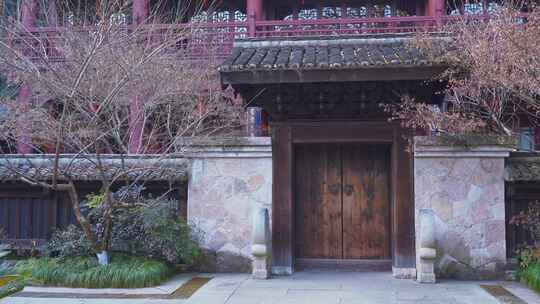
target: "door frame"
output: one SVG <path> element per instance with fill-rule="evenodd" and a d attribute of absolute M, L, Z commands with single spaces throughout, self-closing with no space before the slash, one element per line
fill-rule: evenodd
<path fill-rule="evenodd" d="M 291 274 L 295 267 L 295 227 L 294 158 L 294 145 L 301 143 L 383 143 L 391 145 L 390 182 L 390 210 L 391 248 L 392 266 L 398 268 L 415 268 L 415 262 L 413 182 L 413 159 L 405 135 L 410 135 L 397 124 L 384 121 L 311 121 L 302 121 L 273 122 L 271 126 L 272 130 L 273 162 L 272 229 L 272 272 L 276 274 Z"/>

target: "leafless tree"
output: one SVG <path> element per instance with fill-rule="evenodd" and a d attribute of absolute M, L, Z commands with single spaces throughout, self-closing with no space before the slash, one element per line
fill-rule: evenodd
<path fill-rule="evenodd" d="M 535 126 L 540 116 L 540 9 L 530 4 L 525 15 L 522 1 L 518 4 L 509 3 L 495 9 L 488 16 L 482 15 L 478 19 L 468 15 L 458 17 L 441 26 L 440 32 L 445 34 L 435 38 L 432 34 L 418 34 L 411 46 L 419 49 L 433 62 L 446 64 L 449 68 L 437 79 L 446 83 L 446 88 L 440 93 L 445 95 L 445 103 L 442 107 L 430 106 L 423 100 L 414 100 L 405 96 L 401 104 L 387 107 L 394 119 L 398 119 L 408 127 L 429 129 L 450 134 L 485 133 L 512 135 L 520 125 Z"/>
<path fill-rule="evenodd" d="M 3 38 L 0 42 L 0 71 L 9 77 L 10 82 L 33 92 L 33 99 L 26 101 L 5 97 L 0 99 L 0 138 L 12 152 L 14 143 L 27 145 L 33 152 L 44 156 L 38 162 L 35 155 L 17 155 L 18 162 L 5 155 L 1 164 L 20 180 L 56 191 L 66 191 L 69 195 L 75 216 L 96 253 L 109 250 L 113 220 L 111 213 L 123 203 L 113 200 L 112 187 L 120 181 L 134 183 L 140 182 L 171 164 L 171 158 L 184 153 L 184 138 L 230 134 L 242 124 L 242 104 L 229 89 L 223 89 L 220 83 L 212 51 L 215 46 L 209 37 L 199 37 L 199 45 L 190 44 L 194 33 L 200 34 L 196 24 L 169 26 L 159 25 L 159 15 L 150 16 L 140 25 L 127 24 L 123 13 L 128 9 L 114 1 L 101 1 L 98 14 L 88 14 L 86 9 L 73 10 L 67 0 L 60 14 L 66 20 L 59 27 L 29 28 L 19 21 L 3 20 Z M 86 172 L 100 181 L 104 208 L 102 237 L 98 235 L 81 210 L 81 199 L 74 182 Z M 205 52 L 205 56 L 195 61 L 190 54 L 194 52 Z M 45 18 L 58 23 L 57 18 Z"/>

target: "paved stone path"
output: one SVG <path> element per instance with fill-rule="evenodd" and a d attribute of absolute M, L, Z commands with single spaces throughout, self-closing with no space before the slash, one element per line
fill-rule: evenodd
<path fill-rule="evenodd" d="M 191 304 L 341 304 L 443 304 L 501 304 L 497 300 L 481 288 L 479 284 L 502 284 L 498 282 L 479 282 L 445 281 L 432 285 L 419 284 L 411 280 L 401 280 L 393 279 L 390 273 L 377 272 L 373 273 L 321 272 L 301 272 L 288 277 L 278 277 L 265 281 L 257 281 L 244 274 L 218 274 L 207 284 L 187 300 L 149 300 L 128 299 L 122 300 L 100 299 L 56 299 L 11 297 L 0 302 L 7 304 L 65 304 L 70 303 L 93 304 L 137 304 L 141 303 L 156 304 L 174 303 Z M 530 304 L 540 304 L 540 296 L 516 283 L 503 283 L 512 292 Z"/>

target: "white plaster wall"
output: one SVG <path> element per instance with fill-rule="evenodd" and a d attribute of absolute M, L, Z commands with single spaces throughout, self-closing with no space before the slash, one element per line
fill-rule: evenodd
<path fill-rule="evenodd" d="M 272 189 L 272 163 L 270 145 L 270 138 L 259 143 L 256 147 L 252 145 L 248 147 L 242 145 L 224 148 L 220 151 L 212 148 L 212 153 L 205 153 L 205 148 L 194 154 L 188 185 L 188 221 L 201 231 L 201 245 L 206 251 L 206 257 L 202 269 L 209 271 L 235 271 L 247 272 L 251 271 L 251 230 L 253 209 L 259 207 L 266 207 L 271 213 Z"/>

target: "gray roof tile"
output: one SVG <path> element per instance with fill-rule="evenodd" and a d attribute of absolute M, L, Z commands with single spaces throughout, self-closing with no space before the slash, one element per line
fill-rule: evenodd
<path fill-rule="evenodd" d="M 382 67 L 390 65 L 395 66 L 426 65 L 430 64 L 419 50 L 410 45 L 411 37 L 384 37 L 353 38 L 326 38 L 294 39 L 290 38 L 267 40 L 245 40 L 236 42 L 232 54 L 219 68 L 221 72 L 228 72 L 248 70 L 273 70 L 296 69 L 332 69 Z"/>

